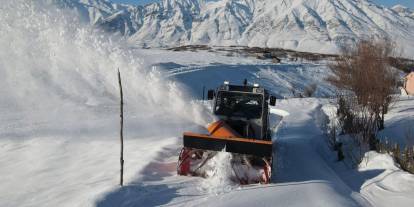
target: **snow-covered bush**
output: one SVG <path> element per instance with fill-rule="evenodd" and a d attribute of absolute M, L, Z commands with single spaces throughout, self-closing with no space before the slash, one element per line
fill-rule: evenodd
<path fill-rule="evenodd" d="M 386 139 L 378 143 L 378 147 L 377 148 L 379 153 L 387 153 L 391 155 L 398 164 L 400 164 L 400 167 L 404 170 L 411 173 L 414 173 L 414 145 L 411 140 L 414 140 L 414 134 L 413 127 L 410 128 L 405 131 L 406 140 L 405 147 L 400 147 L 400 145 L 396 143 L 393 143 Z"/>
<path fill-rule="evenodd" d="M 327 142 L 329 146 L 332 150 L 337 151 L 337 160 L 341 162 L 344 158 L 343 148 L 343 144 L 339 137 L 340 135 L 339 133 L 341 130 L 338 119 L 337 114 L 338 107 L 336 105 L 332 104 L 327 104 L 323 106 L 322 106 L 321 110 L 324 115 L 326 116 L 325 122 L 327 122 L 323 125 L 322 130 L 324 130 L 327 136 Z"/>
<path fill-rule="evenodd" d="M 344 109 L 344 105 L 342 105 L 340 100 L 333 104 L 329 104 L 325 105 L 321 108 L 323 112 L 328 118 L 325 130 L 328 138 L 328 143 L 332 150 L 335 150 L 337 153 L 337 160 L 340 161 L 344 160 L 347 165 L 353 168 L 357 167 L 363 159 L 365 153 L 369 150 L 369 146 L 365 140 L 360 132 L 359 125 L 357 125 L 355 121 L 357 118 L 352 114 L 348 115 L 344 115 L 344 113 L 347 114 Z"/>
<path fill-rule="evenodd" d="M 402 169 L 408 172 L 413 173 L 414 173 L 414 146 L 410 145 L 406 145 L 402 150 L 400 146 L 400 145 L 396 143 L 393 143 L 387 140 L 386 140 L 379 142 L 377 148 L 379 153 L 386 153 L 392 156 L 397 163 L 399 164 Z"/>

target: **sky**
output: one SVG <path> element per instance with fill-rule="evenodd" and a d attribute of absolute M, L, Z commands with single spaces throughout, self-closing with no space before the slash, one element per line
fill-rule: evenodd
<path fill-rule="evenodd" d="M 371 0 L 381 5 L 384 5 L 389 7 L 393 6 L 397 4 L 401 4 L 403 5 L 411 8 L 414 9 L 414 0 Z M 160 0 L 111 0 L 114 2 L 119 3 L 123 3 L 139 5 L 144 5 L 153 2 L 158 1 Z"/>

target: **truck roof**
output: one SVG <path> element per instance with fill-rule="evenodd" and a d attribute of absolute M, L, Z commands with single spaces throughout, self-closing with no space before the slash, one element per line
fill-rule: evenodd
<path fill-rule="evenodd" d="M 223 84 L 225 85 L 221 85 L 218 89 L 220 91 L 226 91 L 233 92 L 231 91 L 238 92 L 247 92 L 261 94 L 267 94 L 267 92 L 264 88 L 259 86 L 259 87 L 248 85 L 237 85 Z"/>

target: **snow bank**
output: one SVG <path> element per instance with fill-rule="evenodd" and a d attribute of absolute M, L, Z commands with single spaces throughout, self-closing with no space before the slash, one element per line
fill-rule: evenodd
<path fill-rule="evenodd" d="M 382 169 L 387 170 L 399 170 L 399 169 L 391 156 L 387 154 L 381 154 L 374 151 L 371 151 L 366 153 L 361 163 L 360 164 L 358 169 L 361 171 L 372 170 Z"/>
<path fill-rule="evenodd" d="M 383 172 L 377 176 L 366 181 L 361 187 L 361 193 L 377 206 L 381 207 L 384 206 L 411 206 L 414 202 L 414 197 L 412 196 L 414 193 L 414 175 L 400 170 L 390 155 L 384 154 L 380 154 L 372 151 L 366 153 L 364 158 L 360 165 L 358 171 L 363 172 L 378 170 L 382 170 Z"/>
<path fill-rule="evenodd" d="M 337 126 L 336 135 L 336 139 L 343 143 L 343 149 L 345 156 L 344 160 L 333 165 L 333 167 L 344 181 L 354 190 L 359 192 L 374 206 L 412 206 L 414 199 L 412 196 L 414 192 L 414 175 L 408 173 L 401 170 L 390 155 L 386 154 L 381 154 L 374 151 L 363 152 L 367 150 L 360 151 L 352 139 L 349 135 L 339 135 L 340 131 L 337 121 L 336 112 L 336 106 L 333 104 L 326 104 L 321 107 L 321 111 L 329 117 L 328 124 L 328 132 L 333 126 Z M 352 167 L 361 154 L 362 160 L 355 170 Z M 400 104 L 396 104 L 397 106 L 385 117 L 395 117 L 395 110 Z M 405 117 L 404 120 L 410 117 L 410 114 L 404 113 L 400 113 L 398 118 Z M 331 152 L 329 160 L 336 158 L 336 153 Z M 386 119 L 386 130 L 388 126 L 390 119 Z M 405 123 L 401 121 L 399 124 Z"/>
<path fill-rule="evenodd" d="M 401 146 L 414 146 L 414 98 L 409 96 L 400 96 L 396 98 L 396 102 L 390 107 L 390 111 L 385 116 L 385 129 L 380 132 L 379 135 L 380 138 L 385 139 L 393 143 L 397 143 Z"/>

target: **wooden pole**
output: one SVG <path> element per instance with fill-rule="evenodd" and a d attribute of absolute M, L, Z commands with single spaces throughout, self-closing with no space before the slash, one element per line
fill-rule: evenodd
<path fill-rule="evenodd" d="M 123 186 L 123 168 L 124 164 L 123 153 L 123 92 L 122 88 L 121 77 L 120 72 L 118 67 L 118 78 L 120 93 L 120 147 L 121 145 L 120 154 L 120 185 Z"/>
<path fill-rule="evenodd" d="M 203 86 L 202 100 L 204 101 L 205 99 L 205 86 Z"/>

